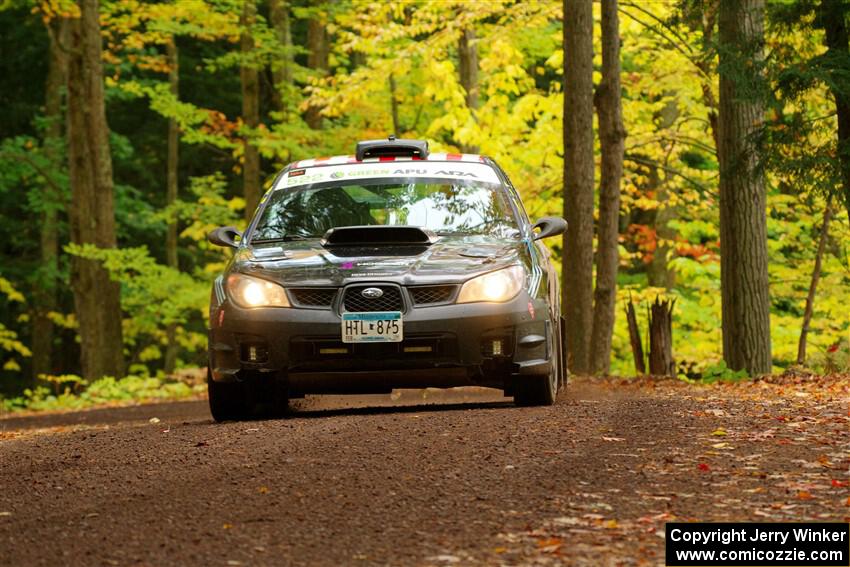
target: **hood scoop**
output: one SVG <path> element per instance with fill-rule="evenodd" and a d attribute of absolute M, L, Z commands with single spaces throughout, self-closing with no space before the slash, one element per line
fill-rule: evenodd
<path fill-rule="evenodd" d="M 381 247 L 404 246 L 428 246 L 434 243 L 438 237 L 430 230 L 414 226 L 365 225 L 333 228 L 326 232 L 320 244 L 327 248 L 340 247 Z"/>

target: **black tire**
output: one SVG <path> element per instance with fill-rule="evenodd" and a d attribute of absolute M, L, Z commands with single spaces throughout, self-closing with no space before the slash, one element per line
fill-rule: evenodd
<path fill-rule="evenodd" d="M 216 422 L 244 420 L 249 416 L 249 411 L 245 388 L 245 384 L 239 382 L 227 383 L 213 381 L 209 369 L 207 378 L 209 407 L 213 418 Z"/>
<path fill-rule="evenodd" d="M 546 406 L 554 404 L 557 396 L 557 371 L 553 364 L 552 370 L 546 375 L 530 375 L 520 377 L 514 397 L 515 404 L 519 406 Z"/>
<path fill-rule="evenodd" d="M 560 324 L 553 334 L 552 356 L 550 358 L 550 372 L 545 375 L 535 375 L 520 377 L 517 384 L 514 399 L 516 406 L 546 406 L 554 404 L 561 389 L 566 387 L 566 369 L 563 363 L 563 344 L 561 339 Z"/>

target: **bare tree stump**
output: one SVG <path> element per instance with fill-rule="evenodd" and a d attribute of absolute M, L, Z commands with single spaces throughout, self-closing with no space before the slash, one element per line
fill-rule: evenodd
<path fill-rule="evenodd" d="M 636 317 L 636 313 L 632 299 L 630 297 L 625 309 L 627 320 L 631 347 L 633 355 L 635 367 L 635 372 L 640 375 L 646 373 L 643 349 L 640 333 Z"/>
<path fill-rule="evenodd" d="M 650 342 L 649 361 L 650 375 L 661 375 L 674 377 L 676 373 L 675 363 L 672 353 L 672 316 L 675 300 L 662 300 L 657 296 L 655 300 L 651 305 L 649 311 L 649 336 Z"/>

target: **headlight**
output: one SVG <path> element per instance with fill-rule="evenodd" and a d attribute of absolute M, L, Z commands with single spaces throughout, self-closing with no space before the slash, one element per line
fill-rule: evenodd
<path fill-rule="evenodd" d="M 507 268 L 479 276 L 464 283 L 459 294 L 457 303 L 484 302 L 505 302 L 515 297 L 523 286 L 526 274 L 520 265 Z"/>
<path fill-rule="evenodd" d="M 267 307 L 291 307 L 283 287 L 266 280 L 241 274 L 233 274 L 228 277 L 227 288 L 230 296 L 237 305 L 244 308 Z"/>

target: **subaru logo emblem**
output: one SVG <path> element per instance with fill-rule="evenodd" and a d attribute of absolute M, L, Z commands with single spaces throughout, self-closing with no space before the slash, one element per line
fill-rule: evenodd
<path fill-rule="evenodd" d="M 370 287 L 363 290 L 361 293 L 362 296 L 369 299 L 376 299 L 382 297 L 383 291 L 379 288 L 374 287 Z"/>

